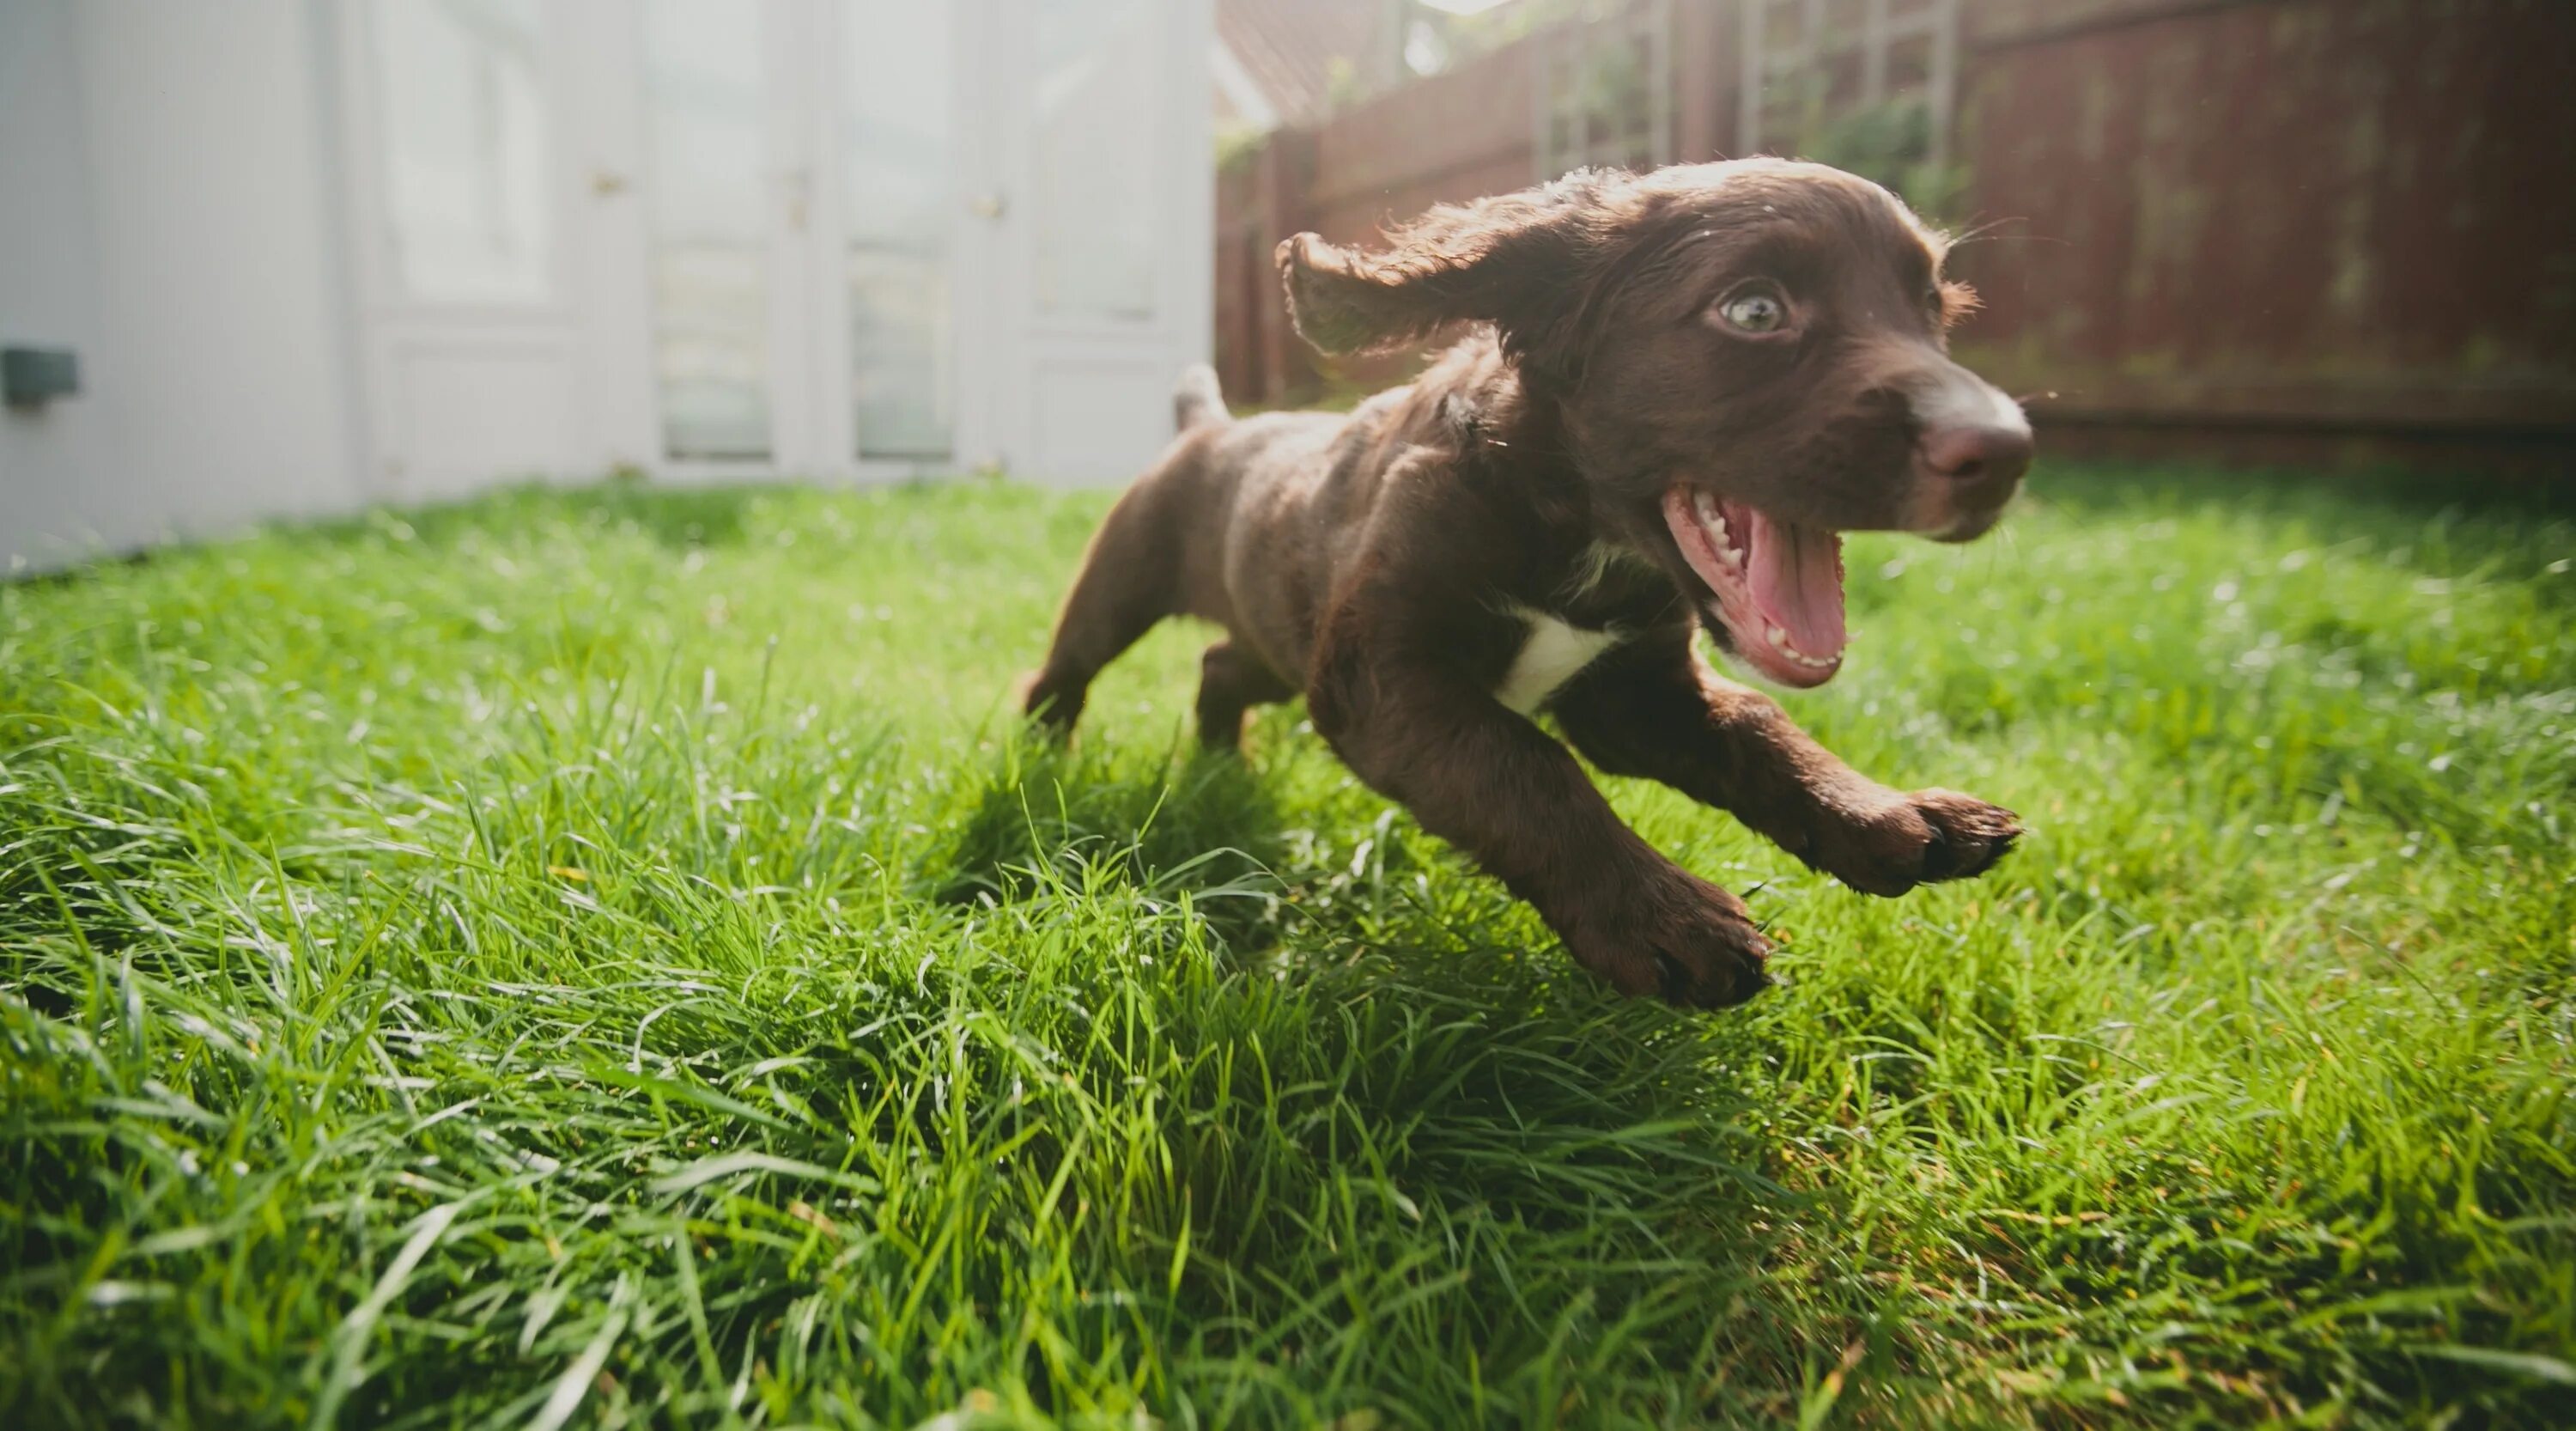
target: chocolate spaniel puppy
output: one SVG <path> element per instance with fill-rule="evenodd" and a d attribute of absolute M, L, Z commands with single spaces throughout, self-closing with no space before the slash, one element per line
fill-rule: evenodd
<path fill-rule="evenodd" d="M 1601 770 L 1659 780 L 1735 816 L 1807 863 L 1873 895 L 1983 872 L 2021 833 L 2012 812 L 1949 790 L 1897 792 L 1857 774 L 1799 730 L 1770 698 L 1720 677 L 1694 648 L 1698 630 L 1750 671 L 1786 687 L 1815 687 L 1838 671 L 1846 643 L 1839 532 L 1882 528 L 1965 542 L 1994 526 L 2031 459 L 2031 430 L 2015 402 L 1947 357 L 1945 335 L 1974 297 L 1941 277 L 1945 241 L 1879 185 L 1814 164 L 1753 160 L 1627 173 L 1583 172 L 1529 191 L 1433 210 L 1365 253 L 1299 234 L 1278 249 L 1288 301 L 1301 334 L 1327 353 L 1388 348 L 1474 324 L 1418 381 L 1377 395 L 1351 412 L 1230 417 L 1206 369 L 1182 379 L 1178 438 L 1103 521 L 1023 700 L 1031 715 L 1069 729 L 1097 672 L 1165 616 L 1193 615 L 1226 630 L 1204 654 L 1196 715 L 1209 747 L 1234 747 L 1248 706 L 1305 695 L 1314 725 L 1352 770 L 1535 905 L 1575 959 L 1623 991 L 1706 1008 L 1740 1002 L 1764 987 L 1768 946 L 1736 896 L 1683 870 L 1624 826 L 1540 713 Z"/>

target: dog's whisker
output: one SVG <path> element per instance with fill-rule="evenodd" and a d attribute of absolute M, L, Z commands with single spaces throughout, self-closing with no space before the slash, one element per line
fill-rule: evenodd
<path fill-rule="evenodd" d="M 1997 231 L 2007 225 L 2028 222 L 2024 216 L 2005 216 L 1974 223 L 1950 240 L 1953 246 L 1969 243 L 1987 241 L 1998 236 Z"/>

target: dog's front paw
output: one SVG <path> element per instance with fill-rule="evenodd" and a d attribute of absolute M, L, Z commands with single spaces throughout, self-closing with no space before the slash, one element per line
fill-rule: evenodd
<path fill-rule="evenodd" d="M 1674 869 L 1602 900 L 1600 907 L 1569 923 L 1562 932 L 1571 955 L 1628 996 L 1656 995 L 1684 1007 L 1719 1008 L 1744 1002 L 1770 984 L 1766 969 L 1770 947 L 1740 900 L 1724 889 Z"/>
<path fill-rule="evenodd" d="M 1832 823 L 1805 855 L 1811 864 L 1861 892 L 1884 896 L 1898 896 L 1920 884 L 1972 877 L 1994 866 L 2023 832 L 2014 812 L 1955 791 L 1932 789 L 1909 793 L 1889 792 L 1854 815 Z"/>

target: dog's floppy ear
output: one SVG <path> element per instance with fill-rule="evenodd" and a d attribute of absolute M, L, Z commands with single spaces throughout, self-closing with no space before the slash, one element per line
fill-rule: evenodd
<path fill-rule="evenodd" d="M 1582 172 L 1533 190 L 1438 207 L 1388 235 L 1388 247 L 1371 253 L 1329 244 L 1311 232 L 1281 242 L 1277 254 L 1291 316 L 1305 340 L 1327 354 L 1384 351 L 1418 342 L 1453 322 L 1492 321 L 1515 360 L 1550 368 L 1561 365 L 1592 276 L 1621 224 L 1612 189 L 1628 176 Z"/>

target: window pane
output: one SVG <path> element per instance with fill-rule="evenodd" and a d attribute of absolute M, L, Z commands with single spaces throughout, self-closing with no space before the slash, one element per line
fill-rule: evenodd
<path fill-rule="evenodd" d="M 665 448 L 673 458 L 760 460 L 769 456 L 767 203 L 760 7 L 733 0 L 651 0 L 646 9 L 645 97 L 649 147 L 648 201 L 653 231 L 656 365 Z"/>
<path fill-rule="evenodd" d="M 960 205 L 953 181 L 951 7 L 945 0 L 847 0 L 843 14 L 845 103 L 841 155 L 850 305 L 853 410 L 858 454 L 864 457 L 942 458 L 950 452 L 955 382 L 949 237 Z"/>
<path fill-rule="evenodd" d="M 387 218 L 396 280 L 409 297 L 431 301 L 497 303 L 541 302 L 551 292 L 548 207 L 550 123 L 546 105 L 543 30 L 539 0 L 374 0 L 370 30 L 378 81 Z"/>
<path fill-rule="evenodd" d="M 1152 319 L 1155 308 L 1157 198 L 1154 179 L 1163 166 L 1147 151 L 1162 128 L 1164 67 L 1158 54 L 1166 28 L 1155 0 L 1031 0 L 1035 65 L 1034 199 L 1035 289 L 1039 311 L 1054 316 L 1134 321 Z"/>

